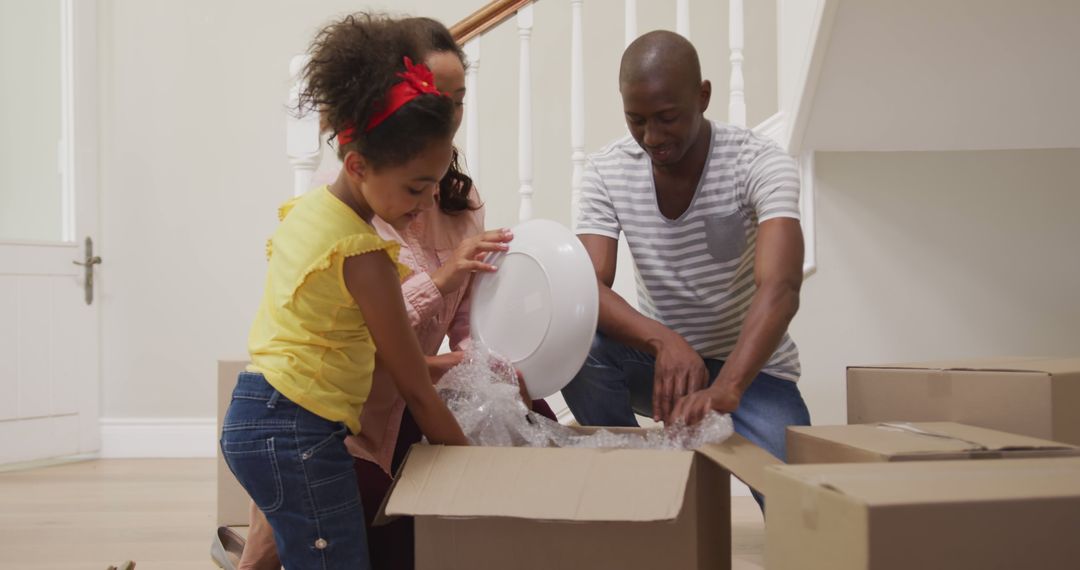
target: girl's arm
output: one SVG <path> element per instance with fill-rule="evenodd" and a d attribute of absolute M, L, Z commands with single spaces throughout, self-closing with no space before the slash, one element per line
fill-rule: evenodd
<path fill-rule="evenodd" d="M 374 252 L 345 258 L 343 273 L 346 286 L 361 310 L 377 348 L 380 363 L 390 372 L 398 389 L 425 436 L 434 444 L 467 445 L 467 440 L 456 420 L 437 394 L 431 381 L 425 359 L 407 316 L 396 269 L 391 259 L 386 255 Z"/>

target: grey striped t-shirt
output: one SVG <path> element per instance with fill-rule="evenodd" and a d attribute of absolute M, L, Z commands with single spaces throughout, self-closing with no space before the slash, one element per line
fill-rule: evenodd
<path fill-rule="evenodd" d="M 754 281 L 754 255 L 758 224 L 772 218 L 785 217 L 799 219 L 799 179 L 795 161 L 767 139 L 742 128 L 713 122 L 711 146 L 703 174 L 689 208 L 675 221 L 664 216 L 657 205 L 650 158 L 629 135 L 589 157 L 585 168 L 576 233 L 593 234 L 619 239 L 620 230 L 626 238 L 634 258 L 640 311 L 680 334 L 704 357 L 725 360 L 733 350 L 756 288 Z M 800 372 L 798 350 L 787 333 L 762 372 L 797 382 Z"/>

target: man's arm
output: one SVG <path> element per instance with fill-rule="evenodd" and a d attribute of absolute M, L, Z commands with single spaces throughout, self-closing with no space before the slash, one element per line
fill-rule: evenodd
<path fill-rule="evenodd" d="M 675 407 L 673 418 L 695 423 L 709 411 L 732 412 L 737 408 L 742 395 L 776 350 L 799 307 L 804 247 L 800 222 L 792 218 L 774 218 L 759 224 L 755 256 L 755 291 L 736 344 L 712 387 L 682 398 Z"/>
<path fill-rule="evenodd" d="M 599 235 L 583 234 L 578 236 L 584 245 L 593 263 L 597 275 L 599 292 L 599 312 L 598 327 L 601 332 L 619 342 L 655 356 L 656 360 L 653 393 L 653 420 L 666 421 L 676 400 L 686 394 L 703 388 L 707 382 L 707 371 L 700 356 L 682 337 L 662 324 L 641 314 L 611 289 L 616 271 L 618 240 Z"/>

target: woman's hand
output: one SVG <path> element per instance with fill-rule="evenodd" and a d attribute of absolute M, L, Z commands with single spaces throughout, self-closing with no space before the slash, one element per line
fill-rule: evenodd
<path fill-rule="evenodd" d="M 481 261 L 491 252 L 507 251 L 513 236 L 509 229 L 499 229 L 485 232 L 463 240 L 455 250 L 450 259 L 431 274 L 431 279 L 442 294 L 446 295 L 459 289 L 467 283 L 471 274 L 478 271 L 487 272 L 496 272 L 496 267 Z"/>
<path fill-rule="evenodd" d="M 445 373 L 462 362 L 464 358 L 464 351 L 454 351 L 452 352 L 426 357 L 429 373 L 433 383 L 437 384 L 441 379 Z"/>
<path fill-rule="evenodd" d="M 515 369 L 516 376 L 519 386 L 520 395 L 527 409 L 532 411 L 533 407 L 533 401 L 530 396 L 522 372 L 519 370 Z"/>

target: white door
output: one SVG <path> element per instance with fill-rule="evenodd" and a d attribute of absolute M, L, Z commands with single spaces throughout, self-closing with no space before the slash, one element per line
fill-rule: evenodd
<path fill-rule="evenodd" d="M 96 299 L 88 298 L 87 276 L 100 271 L 100 265 L 86 268 L 87 240 L 98 238 L 96 51 L 96 0 L 1 0 L 0 5 L 0 299 L 0 464 L 93 452 L 101 446 L 98 418 L 100 379 L 100 310 Z"/>

